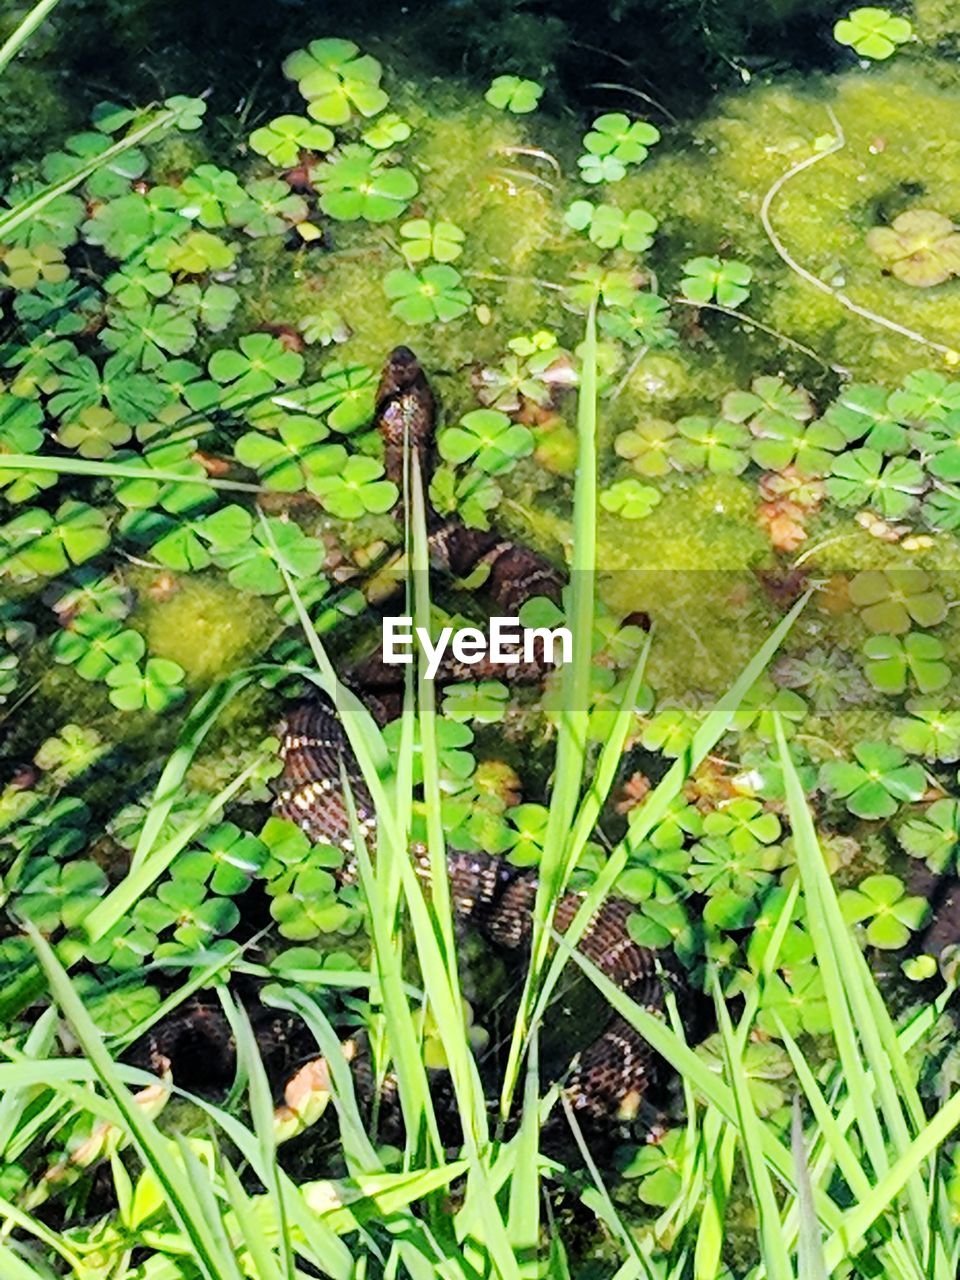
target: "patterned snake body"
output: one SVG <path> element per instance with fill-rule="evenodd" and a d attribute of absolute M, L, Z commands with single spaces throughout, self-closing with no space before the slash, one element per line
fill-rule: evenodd
<path fill-rule="evenodd" d="M 295 822 L 314 841 L 335 845 L 347 854 L 343 877 L 354 876 L 353 845 L 341 779 L 345 770 L 364 840 L 372 846 L 376 821 L 374 807 L 334 707 L 323 699 L 292 706 L 281 729 L 283 769 L 276 785 L 278 814 Z M 462 579 L 484 563 L 489 569 L 483 589 L 498 612 L 514 615 L 525 601 L 538 594 L 559 600 L 564 580 L 557 570 L 530 549 L 491 532 L 470 529 L 455 519 L 444 520 L 428 511 L 428 532 L 432 566 Z M 515 954 L 530 945 L 537 877 L 489 854 L 450 851 L 447 863 L 451 902 L 458 921 L 475 929 L 496 947 Z M 655 1055 L 643 1038 L 619 1015 L 573 1062 L 566 1084 L 569 1098 L 583 1117 L 600 1122 L 634 1117 L 654 1072 Z M 378 389 L 376 423 L 384 442 L 387 475 L 402 489 L 408 458 L 416 457 L 425 483 L 430 472 L 436 410 L 433 394 L 416 357 L 406 348 L 397 348 L 388 360 Z M 578 944 L 578 950 L 623 992 L 649 1011 L 663 1012 L 666 988 L 680 985 L 676 975 L 663 973 L 653 952 L 634 943 L 627 922 L 633 907 L 622 899 L 609 899 L 598 909 Z M 185 1035 L 184 1019 L 200 1017 L 194 1009 L 167 1020 L 154 1035 L 152 1053 L 177 1063 L 176 1034 Z M 565 893 L 556 904 L 553 925 L 560 936 L 567 932 L 583 901 L 578 893 Z M 383 678 L 383 665 L 378 655 L 353 670 L 349 679 L 360 694 Z M 509 680 L 541 679 L 546 672 L 543 662 L 518 665 L 506 675 Z M 482 678 L 486 673 L 473 664 L 465 672 L 447 665 L 438 678 Z M 271 1049 L 284 1032 L 268 1019 L 258 1041 Z M 412 854 L 421 872 L 425 870 L 425 854 L 415 849 Z"/>

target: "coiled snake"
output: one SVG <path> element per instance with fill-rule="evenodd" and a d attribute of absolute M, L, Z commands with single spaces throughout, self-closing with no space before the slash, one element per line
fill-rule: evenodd
<path fill-rule="evenodd" d="M 352 874 L 352 843 L 342 783 L 343 770 L 347 773 L 358 818 L 369 838 L 376 827 L 373 804 L 336 713 L 327 701 L 316 699 L 290 708 L 282 728 L 283 771 L 277 783 L 276 812 L 294 821 L 312 840 L 332 844 L 348 852 L 344 875 Z M 564 578 L 535 552 L 494 532 L 470 529 L 456 519 L 443 519 L 430 512 L 429 540 L 432 566 L 462 579 L 482 564 L 488 567 L 483 589 L 497 612 L 513 616 L 532 595 L 558 598 Z M 521 952 L 531 941 L 536 876 L 491 855 L 451 851 L 447 863 L 451 901 L 458 920 L 476 929 L 494 946 L 508 952 Z M 566 1084 L 569 1099 L 582 1117 L 602 1122 L 635 1114 L 653 1074 L 655 1054 L 634 1028 L 617 1015 L 571 1065 Z M 390 354 L 379 386 L 375 421 L 384 442 L 387 475 L 402 487 L 407 453 L 418 456 L 422 476 L 430 477 L 436 409 L 431 389 L 415 355 L 403 346 Z M 632 941 L 627 925 L 632 906 L 622 899 L 609 899 L 596 911 L 577 948 L 624 992 L 649 1011 L 663 1011 L 665 984 L 677 982 L 676 976 L 663 974 L 653 952 Z M 149 1058 L 178 1067 L 204 1042 L 222 1062 L 229 1061 L 230 1035 L 218 1010 L 200 1001 L 158 1025 L 150 1040 Z M 265 1053 L 287 1034 L 277 1019 L 262 1012 L 253 1029 Z M 580 894 L 566 893 L 555 906 L 554 927 L 561 936 L 568 929 L 581 904 Z M 377 656 L 349 674 L 361 697 L 384 670 Z M 533 662 L 509 672 L 512 679 L 540 679 L 545 673 L 544 664 Z M 477 664 L 462 672 L 449 663 L 437 678 L 479 677 Z"/>

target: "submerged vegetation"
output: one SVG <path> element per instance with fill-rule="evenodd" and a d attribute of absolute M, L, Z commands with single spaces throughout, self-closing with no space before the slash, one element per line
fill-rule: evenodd
<path fill-rule="evenodd" d="M 0 81 L 30 87 L 48 130 L 41 147 L 13 110 L 0 221 L 0 1223 L 0 1274 L 115 1278 L 332 1276 L 809 1278 L 860 1274 L 953 1280 L 960 1258 L 955 976 L 960 737 L 955 570 L 960 564 L 960 283 L 955 49 L 960 27 L 932 0 L 907 12 L 793 5 L 823 36 L 825 72 L 800 78 L 772 62 L 748 73 L 739 5 L 721 6 L 722 32 L 670 5 L 741 84 L 682 120 L 625 65 L 613 81 L 565 91 L 556 24 L 514 7 L 502 45 L 460 78 L 424 63 L 419 6 L 390 59 L 391 18 L 340 34 L 298 10 L 298 40 L 269 50 L 258 82 L 129 106 L 124 67 L 79 123 L 76 101 L 46 88 L 71 20 L 46 0 L 0 46 Z M 398 578 L 418 625 L 440 627 L 482 617 L 485 572 L 428 585 L 427 510 L 504 532 L 570 568 L 562 607 L 543 596 L 523 603 L 524 624 L 572 628 L 574 661 L 533 687 L 492 680 L 408 683 L 402 708 L 381 728 L 338 678 L 370 651 Z M 316 688 L 334 696 L 378 816 L 375 849 L 353 813 L 356 877 L 342 875 L 346 855 L 270 812 L 284 707 Z M 649 1096 L 627 1100 L 602 1134 L 584 1132 L 563 1086 L 597 992 L 644 1036 L 663 1062 Z M 445 872 L 447 850 L 486 853 L 539 873 L 530 962 L 519 970 L 456 929 Z M 443 403 L 435 466 L 400 492 L 372 423 L 382 361 L 397 344 L 413 345 Z M 628 934 L 687 980 L 663 1019 L 635 1003 L 574 948 L 595 909 L 610 896 L 629 902 Z M 173 1081 L 146 1073 L 135 1048 L 201 992 L 226 1012 L 234 1046 Z M 375 1084 L 395 1072 L 403 1128 L 371 1125 L 349 1059 L 365 1038 Z M 310 1063 L 284 1075 L 265 1055 L 264 1018 L 292 1013 L 311 1034 Z M 578 921 L 557 940 L 553 912 L 568 886 L 584 895 Z M 410 867 L 412 840 L 429 851 L 428 893 Z M 485 48 L 488 14 L 456 6 Z M 446 13 L 434 29 L 437 58 L 451 38 Z"/>

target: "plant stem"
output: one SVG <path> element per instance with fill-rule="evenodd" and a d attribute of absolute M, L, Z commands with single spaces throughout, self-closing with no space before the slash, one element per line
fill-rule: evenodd
<path fill-rule="evenodd" d="M 26 42 L 57 5 L 60 0 L 39 0 L 0 47 L 0 72 L 2 72 L 17 54 Z"/>

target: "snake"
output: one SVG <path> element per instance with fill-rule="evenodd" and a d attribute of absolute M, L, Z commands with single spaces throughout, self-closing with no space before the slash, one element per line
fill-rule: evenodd
<path fill-rule="evenodd" d="M 340 883 L 356 878 L 356 855 L 352 833 L 358 828 L 370 849 L 376 841 L 376 809 L 337 710 L 329 699 L 319 694 L 289 707 L 280 728 L 282 771 L 274 782 L 276 814 L 295 823 L 312 841 L 335 846 L 344 854 Z M 538 552 L 493 530 L 470 528 L 456 516 L 441 517 L 427 502 L 427 531 L 431 568 L 461 580 L 484 568 L 483 591 L 495 611 L 512 616 L 533 596 L 545 596 L 559 603 L 566 576 Z M 484 852 L 449 850 L 446 865 L 452 911 L 460 928 L 472 929 L 507 957 L 527 952 L 533 935 L 538 886 L 537 871 L 516 867 L 507 860 Z M 612 1012 L 599 1034 L 568 1063 L 562 1085 L 570 1105 L 585 1121 L 602 1124 L 635 1119 L 663 1063 L 629 1020 Z M 427 481 L 432 473 L 438 404 L 419 360 L 408 347 L 397 347 L 387 359 L 376 394 L 374 424 L 383 442 L 385 472 L 401 493 L 414 468 Z M 633 941 L 627 924 L 635 906 L 622 898 L 608 896 L 594 912 L 577 940 L 576 950 L 616 987 L 644 1010 L 664 1017 L 669 992 L 684 993 L 683 977 L 654 951 Z M 198 996 L 153 1028 L 145 1053 L 150 1062 L 172 1068 L 174 1077 L 199 1060 L 217 1063 L 221 1073 L 229 1077 L 233 1051 L 231 1034 L 219 1003 Z M 290 1046 L 299 1040 L 289 1022 L 275 1012 L 258 1006 L 251 1025 L 266 1061 L 290 1058 Z M 376 709 L 375 687 L 390 680 L 377 653 L 348 672 L 346 682 Z M 566 891 L 554 903 L 551 928 L 562 938 L 580 912 L 583 893 Z M 544 678 L 547 664 L 534 660 L 495 672 L 508 681 Z M 447 661 L 436 679 L 485 678 L 482 662 L 463 670 Z M 424 881 L 428 880 L 427 849 L 415 844 L 410 854 Z M 345 791 L 349 790 L 357 827 L 352 826 Z"/>

